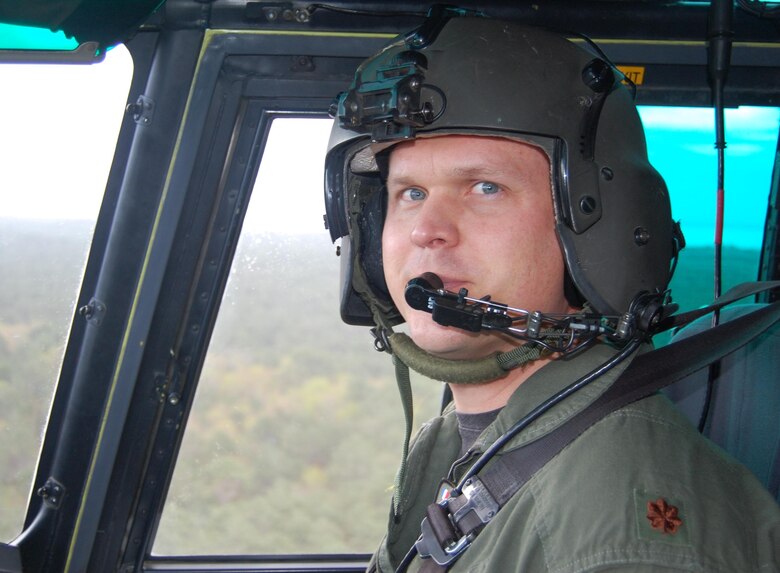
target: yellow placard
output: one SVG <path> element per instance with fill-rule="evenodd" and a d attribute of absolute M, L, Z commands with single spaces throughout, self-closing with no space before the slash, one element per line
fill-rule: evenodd
<path fill-rule="evenodd" d="M 636 85 L 642 85 L 644 80 L 645 66 L 632 66 L 618 65 L 617 68 L 629 79 Z"/>

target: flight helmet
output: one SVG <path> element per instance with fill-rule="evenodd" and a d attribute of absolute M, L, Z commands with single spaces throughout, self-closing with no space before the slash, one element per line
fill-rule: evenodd
<path fill-rule="evenodd" d="M 555 224 L 567 271 L 569 302 L 587 302 L 591 309 L 607 316 L 624 314 L 640 294 L 661 294 L 667 290 L 671 264 L 683 242 L 678 227 L 673 223 L 666 183 L 648 161 L 644 132 L 630 89 L 621 73 L 587 42 L 521 24 L 478 17 L 455 17 L 430 20 L 413 32 L 399 37 L 360 66 L 349 89 L 338 96 L 331 110 L 335 120 L 326 160 L 325 187 L 326 219 L 333 241 L 340 240 L 342 274 L 341 315 L 346 323 L 390 327 L 403 321 L 386 288 L 382 268 L 381 237 L 386 204 L 383 182 L 388 150 L 392 145 L 415 138 L 452 134 L 475 134 L 518 139 L 542 148 L 550 160 Z"/>

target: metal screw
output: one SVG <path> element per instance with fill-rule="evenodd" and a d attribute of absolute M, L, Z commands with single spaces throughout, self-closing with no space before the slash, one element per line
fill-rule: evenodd
<path fill-rule="evenodd" d="M 582 71 L 582 77 L 584 84 L 597 93 L 606 93 L 614 84 L 615 79 L 613 69 L 604 61 L 598 58 L 591 61 Z"/>
<path fill-rule="evenodd" d="M 607 181 L 611 181 L 614 177 L 614 173 L 610 168 L 606 167 L 602 168 L 601 173 L 602 177 Z"/>
<path fill-rule="evenodd" d="M 307 23 L 310 19 L 310 12 L 306 9 L 296 9 L 295 14 L 295 18 L 297 22 L 302 23 Z"/>
<path fill-rule="evenodd" d="M 646 228 L 642 227 L 637 227 L 634 231 L 634 239 L 636 244 L 640 246 L 646 245 L 650 239 L 650 233 Z"/>
<path fill-rule="evenodd" d="M 586 195 L 581 198 L 579 205 L 582 212 L 587 215 L 593 214 L 596 210 L 597 206 L 597 202 L 592 196 Z"/>

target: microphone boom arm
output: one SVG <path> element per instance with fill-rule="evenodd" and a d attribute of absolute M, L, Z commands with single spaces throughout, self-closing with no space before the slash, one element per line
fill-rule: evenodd
<path fill-rule="evenodd" d="M 457 293 L 445 290 L 439 277 L 433 273 L 426 273 L 407 282 L 404 298 L 411 308 L 431 313 L 434 321 L 440 325 L 458 328 L 472 332 L 487 330 L 502 332 L 515 338 L 534 342 L 554 351 L 563 353 L 573 350 L 579 342 L 592 339 L 600 335 L 607 335 L 619 341 L 628 341 L 633 330 L 628 322 L 632 322 L 630 315 L 619 316 L 606 316 L 588 313 L 566 314 L 550 314 L 511 307 L 506 304 L 493 302 L 489 296 L 479 299 L 468 296 L 468 290 L 463 288 Z"/>

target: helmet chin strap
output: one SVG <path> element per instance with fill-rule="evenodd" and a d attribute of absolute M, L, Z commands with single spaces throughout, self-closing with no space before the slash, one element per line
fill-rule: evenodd
<path fill-rule="evenodd" d="M 462 360 L 454 360 L 437 357 L 425 351 L 415 344 L 409 336 L 403 333 L 392 333 L 387 337 L 392 352 L 398 359 L 414 371 L 432 379 L 453 384 L 480 384 L 504 377 L 513 369 L 540 358 L 544 349 L 534 344 L 526 344 L 504 353 L 495 353 L 482 359 Z"/>

